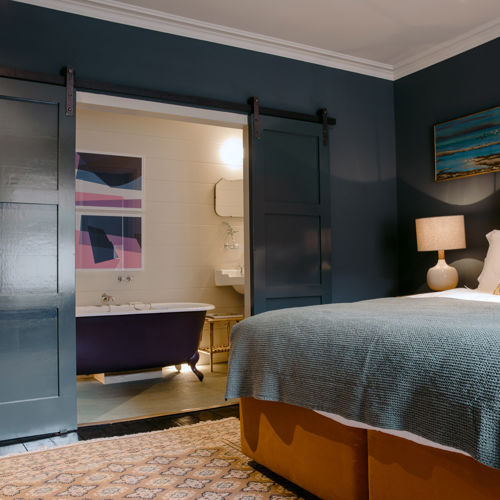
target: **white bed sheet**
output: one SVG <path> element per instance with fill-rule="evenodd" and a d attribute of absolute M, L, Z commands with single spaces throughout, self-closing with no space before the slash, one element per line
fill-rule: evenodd
<path fill-rule="evenodd" d="M 445 446 L 409 432 L 404 431 L 378 428 L 356 421 L 347 419 L 337 414 L 330 413 L 321 411 L 317 411 L 317 413 L 347 426 L 359 428 L 379 431 L 409 440 L 419 444 L 471 456 L 465 452 L 451 447 Z M 475 290 L 464 288 L 458 288 L 439 292 L 435 292 L 412 295 L 405 297 L 410 299 L 417 298 L 441 297 L 448 298 L 453 298 L 463 300 L 469 300 L 495 302 L 500 304 L 500 296 L 481 292 Z"/>
<path fill-rule="evenodd" d="M 454 289 L 438 292 L 425 293 L 414 295 L 406 296 L 409 298 L 421 298 L 438 297 L 451 298 L 463 300 L 483 301 L 500 303 L 500 295 L 496 295 L 488 293 L 481 292 L 477 290 L 473 289 L 463 288 L 456 288 Z"/>

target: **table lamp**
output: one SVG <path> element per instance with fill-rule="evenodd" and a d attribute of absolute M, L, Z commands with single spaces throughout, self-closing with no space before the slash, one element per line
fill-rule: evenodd
<path fill-rule="evenodd" d="M 419 251 L 438 251 L 438 263 L 427 271 L 427 283 L 430 289 L 437 291 L 448 290 L 456 287 L 458 283 L 458 273 L 456 269 L 448 265 L 445 260 L 445 250 L 462 249 L 466 247 L 465 236 L 464 215 L 459 215 L 455 216 L 448 216 L 421 218 L 415 220 L 416 224 L 417 246 Z"/>

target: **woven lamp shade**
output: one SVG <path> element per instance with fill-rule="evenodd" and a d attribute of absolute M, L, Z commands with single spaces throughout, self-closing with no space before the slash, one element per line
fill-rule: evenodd
<path fill-rule="evenodd" d="M 445 250 L 462 249 L 466 247 L 464 218 L 463 214 L 454 216 L 449 216 L 433 217 L 416 219 L 416 225 L 417 243 L 418 251 L 424 251 Z"/>

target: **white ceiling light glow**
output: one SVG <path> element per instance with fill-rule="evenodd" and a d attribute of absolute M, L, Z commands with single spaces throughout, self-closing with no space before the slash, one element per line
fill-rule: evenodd
<path fill-rule="evenodd" d="M 223 142 L 219 150 L 219 154 L 221 161 L 230 167 L 236 169 L 243 167 L 243 144 L 241 139 L 235 138 L 234 137 L 228 139 Z"/>

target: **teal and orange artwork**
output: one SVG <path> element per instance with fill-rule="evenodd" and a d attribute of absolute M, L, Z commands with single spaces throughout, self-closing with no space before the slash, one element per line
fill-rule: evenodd
<path fill-rule="evenodd" d="M 500 171 L 500 106 L 435 125 L 434 129 L 435 149 L 435 181 L 441 181 Z"/>
<path fill-rule="evenodd" d="M 77 208 L 129 209 L 142 209 L 142 158 L 129 156 L 96 153 L 76 152 L 76 191 L 75 202 Z"/>

